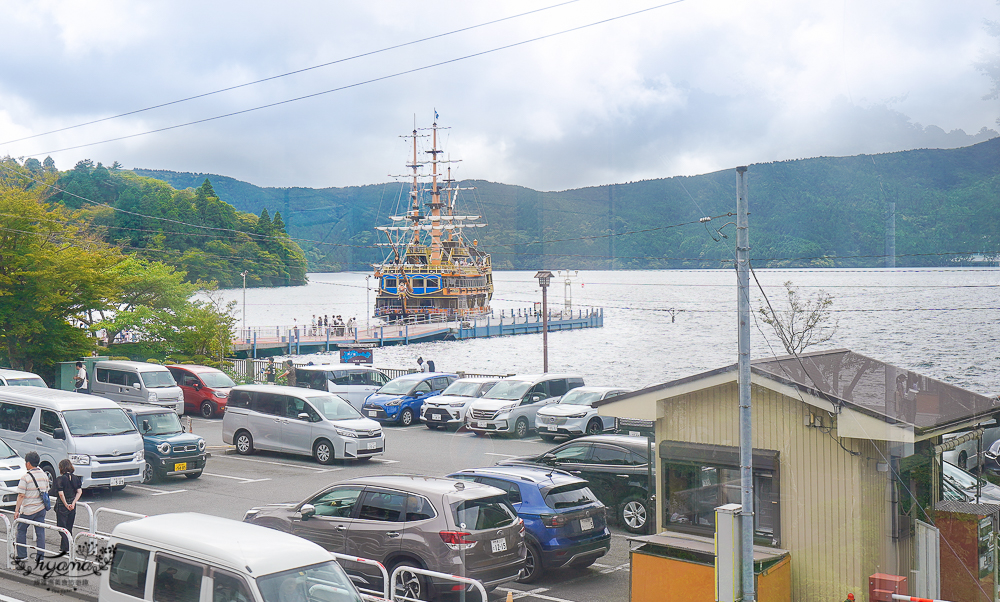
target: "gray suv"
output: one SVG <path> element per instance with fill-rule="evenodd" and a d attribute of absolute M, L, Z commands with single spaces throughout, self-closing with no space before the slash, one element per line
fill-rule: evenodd
<path fill-rule="evenodd" d="M 400 475 L 360 477 L 328 486 L 301 502 L 266 506 L 249 510 L 244 521 L 291 533 L 312 541 L 332 551 L 380 561 L 391 572 L 398 566 L 411 566 L 477 579 L 489 590 L 517 578 L 525 562 L 526 553 L 524 524 L 506 498 L 506 492 L 490 486 L 447 478 Z M 457 583 L 450 581 L 436 581 L 423 575 L 403 571 L 399 582 L 392 584 L 394 593 L 413 599 L 429 599 L 436 594 L 451 590 Z M 360 588 L 381 590 L 381 576 L 365 565 L 343 562 L 344 567 Z"/>

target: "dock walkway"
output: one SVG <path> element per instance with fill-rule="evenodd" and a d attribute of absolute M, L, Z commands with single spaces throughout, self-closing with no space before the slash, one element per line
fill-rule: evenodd
<path fill-rule="evenodd" d="M 489 316 L 473 320 L 461 321 L 382 325 L 366 329 L 357 329 L 352 334 L 344 327 L 291 327 L 257 328 L 242 332 L 240 338 L 234 341 L 234 355 L 241 358 L 277 355 L 298 355 L 360 346 L 371 347 L 417 343 L 441 340 L 460 340 L 501 336 L 541 333 L 543 326 L 542 315 L 526 311 L 511 315 Z M 603 308 L 576 311 L 568 314 L 550 312 L 548 320 L 548 332 L 603 327 Z"/>

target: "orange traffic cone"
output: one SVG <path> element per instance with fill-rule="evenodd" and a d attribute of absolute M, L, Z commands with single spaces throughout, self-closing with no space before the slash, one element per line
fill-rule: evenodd
<path fill-rule="evenodd" d="M 508 591 L 507 595 L 506 602 L 513 602 L 513 593 L 510 591 Z"/>

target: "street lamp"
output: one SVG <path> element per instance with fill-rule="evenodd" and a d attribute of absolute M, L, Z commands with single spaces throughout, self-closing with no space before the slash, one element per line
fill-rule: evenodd
<path fill-rule="evenodd" d="M 370 307 L 370 275 L 366 275 L 366 332 L 370 332 L 370 316 L 371 312 Z"/>
<path fill-rule="evenodd" d="M 241 276 L 243 277 L 243 323 L 244 339 L 248 341 L 250 337 L 247 330 L 246 317 L 246 277 L 248 273 L 248 269 L 241 272 Z"/>
<path fill-rule="evenodd" d="M 552 272 L 545 270 L 539 270 L 534 277 L 537 279 L 542 290 L 542 306 L 543 328 L 543 373 L 548 373 L 547 333 L 547 319 L 548 315 L 547 310 L 547 288 L 553 276 Z"/>

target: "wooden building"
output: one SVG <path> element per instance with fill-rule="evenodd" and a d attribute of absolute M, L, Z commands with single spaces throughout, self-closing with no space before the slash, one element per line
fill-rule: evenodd
<path fill-rule="evenodd" d="M 792 599 L 798 602 L 843 600 L 850 591 L 860 600 L 867 599 L 868 577 L 874 573 L 913 576 L 916 521 L 933 522 L 933 486 L 930 449 L 944 434 L 979 424 L 1000 413 L 999 401 L 842 349 L 752 362 L 753 471 L 755 494 L 755 543 L 788 550 L 791 559 Z M 713 537 L 715 506 L 740 502 L 737 367 L 733 365 L 598 402 L 602 415 L 655 420 L 657 530 Z"/>

